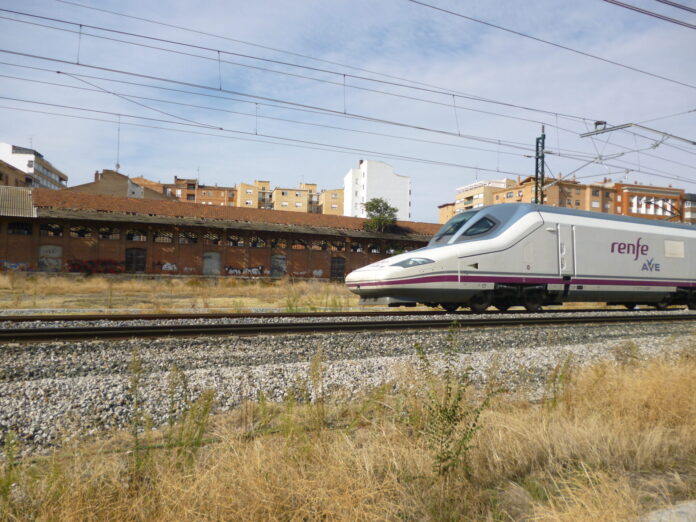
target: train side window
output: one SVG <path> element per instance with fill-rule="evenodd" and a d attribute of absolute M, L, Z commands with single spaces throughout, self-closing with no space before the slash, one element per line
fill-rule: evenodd
<path fill-rule="evenodd" d="M 463 236 L 474 236 L 483 234 L 491 230 L 496 224 L 495 222 L 485 217 L 470 226 L 470 228 L 463 233 Z"/>

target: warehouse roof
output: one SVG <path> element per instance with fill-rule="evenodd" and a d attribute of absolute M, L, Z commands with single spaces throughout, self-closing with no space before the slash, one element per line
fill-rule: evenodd
<path fill-rule="evenodd" d="M 146 200 L 122 197 L 76 193 L 64 190 L 33 189 L 32 193 L 33 205 L 38 211 L 38 216 L 71 217 L 88 217 L 85 213 L 99 219 L 121 216 L 128 216 L 129 221 L 158 222 L 167 222 L 200 226 L 232 226 L 239 223 L 244 228 L 279 229 L 320 233 L 324 231 L 332 236 L 339 230 L 344 231 L 342 235 L 369 235 L 373 237 L 421 236 L 417 239 L 432 236 L 438 229 L 440 225 L 420 222 L 397 221 L 400 234 L 387 234 L 365 233 L 364 228 L 365 219 L 349 217 L 307 213 L 206 205 L 173 201 Z"/>

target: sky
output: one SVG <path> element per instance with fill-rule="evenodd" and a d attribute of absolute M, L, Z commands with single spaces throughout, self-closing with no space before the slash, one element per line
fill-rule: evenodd
<path fill-rule="evenodd" d="M 454 200 L 457 188 L 479 180 L 533 176 L 535 139 L 545 132 L 546 176 L 575 178 L 583 182 L 616 181 L 678 187 L 696 193 L 696 145 L 679 139 L 696 140 L 696 30 L 599 0 L 572 2 L 565 0 L 423 0 L 439 10 L 407 0 L 189 1 L 117 0 L 0 0 L 0 141 L 35 149 L 69 177 L 69 186 L 91 182 L 96 171 L 118 167 L 121 173 L 169 183 L 176 177 L 197 178 L 201 184 L 227 186 L 258 180 L 270 180 L 273 187 L 296 187 L 300 182 L 317 183 L 320 189 L 340 188 L 346 173 L 362 159 L 384 161 L 412 180 L 412 219 L 437 222 L 437 206 Z M 624 0 L 643 9 L 696 26 L 696 13 L 651 0 Z M 641 125 L 587 137 L 579 136 L 595 129 L 595 121 L 606 121 L 608 127 L 630 123 Z M 696 8 L 691 0 L 680 0 L 680 4 Z"/>

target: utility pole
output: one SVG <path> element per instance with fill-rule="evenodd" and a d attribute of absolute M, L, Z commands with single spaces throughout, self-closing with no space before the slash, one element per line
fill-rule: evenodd
<path fill-rule="evenodd" d="M 545 148 L 545 128 L 542 124 L 541 136 L 536 139 L 535 170 L 535 195 L 534 200 L 535 204 L 544 204 L 544 190 L 543 192 L 545 173 L 544 148 Z"/>

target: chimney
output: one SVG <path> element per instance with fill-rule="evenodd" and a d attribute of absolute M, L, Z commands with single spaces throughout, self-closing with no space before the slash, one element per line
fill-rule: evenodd
<path fill-rule="evenodd" d="M 362 159 L 360 159 L 359 162 L 359 167 L 363 164 L 364 160 Z"/>

